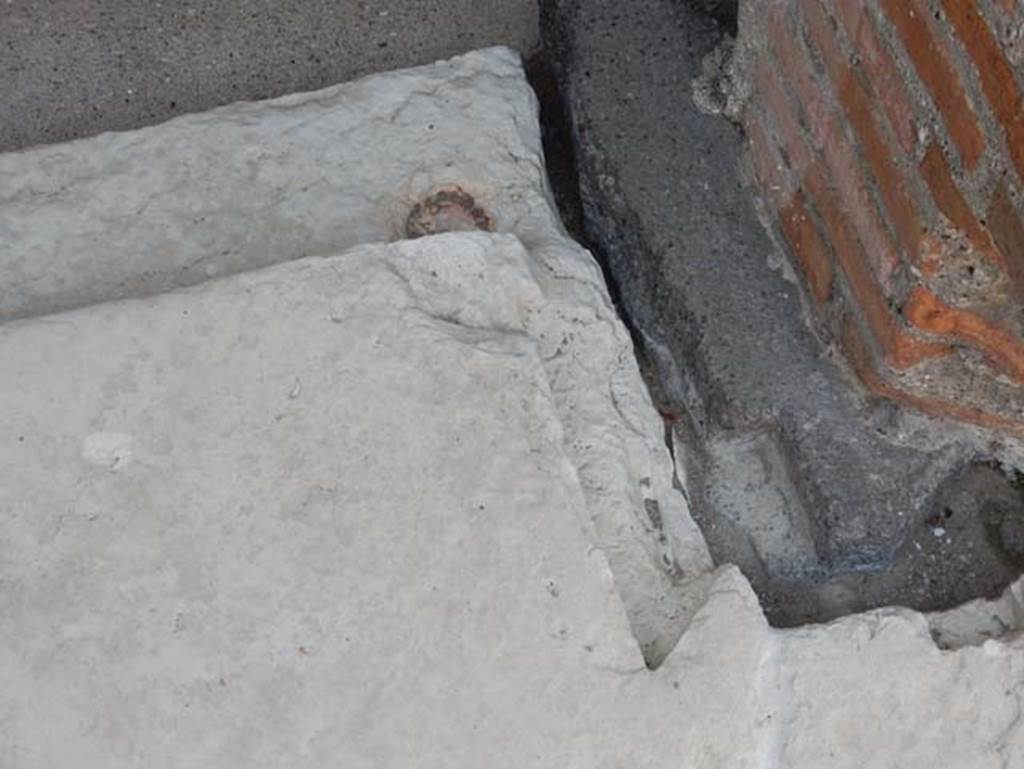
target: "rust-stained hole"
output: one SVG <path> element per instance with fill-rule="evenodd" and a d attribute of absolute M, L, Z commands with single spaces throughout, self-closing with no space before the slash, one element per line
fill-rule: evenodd
<path fill-rule="evenodd" d="M 414 238 L 444 232 L 473 230 L 494 231 L 495 227 L 493 217 L 485 210 L 477 204 L 473 197 L 457 185 L 436 190 L 414 206 L 406 221 L 405 231 L 408 238 Z"/>

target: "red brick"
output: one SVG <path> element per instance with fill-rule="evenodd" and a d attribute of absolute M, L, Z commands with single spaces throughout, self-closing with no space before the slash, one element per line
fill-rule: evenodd
<path fill-rule="evenodd" d="M 832 244 L 857 304 L 874 336 L 885 352 L 887 363 L 897 369 L 908 368 L 926 359 L 940 356 L 949 353 L 948 346 L 923 342 L 912 337 L 901 329 L 881 291 L 867 267 L 866 257 L 845 216 L 820 174 L 812 171 L 805 181 L 809 194 L 824 222 L 826 229 L 832 236 Z"/>
<path fill-rule="evenodd" d="M 841 51 L 830 20 L 820 0 L 799 0 L 804 13 L 807 29 L 833 83 L 848 120 L 859 138 L 865 156 L 877 183 L 878 189 L 905 253 L 914 264 L 920 260 L 921 237 L 925 229 L 922 225 L 914 202 L 909 190 L 909 183 L 877 125 L 871 99 Z"/>
<path fill-rule="evenodd" d="M 798 192 L 790 206 L 779 212 L 780 227 L 790 246 L 797 256 L 813 297 L 819 308 L 831 297 L 833 274 L 829 249 L 807 211 L 803 194 Z"/>
<path fill-rule="evenodd" d="M 755 72 L 755 85 L 760 102 L 775 128 L 779 144 L 785 154 L 788 164 L 798 179 L 802 179 L 807 170 L 819 162 L 805 138 L 805 132 L 797 120 L 793 106 L 779 78 L 770 62 L 762 61 Z"/>
<path fill-rule="evenodd" d="M 870 391 L 881 397 L 903 402 L 923 412 L 937 417 L 953 419 L 1019 435 L 1024 435 L 1024 422 L 946 400 L 913 393 L 895 387 L 884 381 L 878 374 L 873 356 L 852 320 L 847 317 L 842 330 L 842 344 L 844 353 L 853 366 L 856 374 Z"/>
<path fill-rule="evenodd" d="M 940 44 L 929 25 L 927 17 L 929 12 L 919 0 L 880 0 L 880 5 L 895 29 L 914 65 L 916 72 L 931 95 L 966 168 L 974 169 L 985 150 L 985 139 L 976 115 L 967 98 L 961 79 L 951 63 L 948 53 Z M 840 2 L 856 2 L 860 0 L 840 0 Z"/>
<path fill-rule="evenodd" d="M 889 124 L 897 138 L 904 153 L 913 154 L 916 146 L 916 132 L 913 103 L 893 58 L 885 44 L 879 36 L 875 22 L 868 8 L 861 2 L 854 0 L 836 0 L 835 7 L 849 38 L 860 58 L 860 65 L 887 115 Z"/>
<path fill-rule="evenodd" d="M 893 273 L 900 262 L 896 247 L 869 190 L 870 184 L 853 144 L 847 134 L 837 106 L 829 103 L 828 91 L 823 89 L 814 78 L 804 52 L 799 46 L 794 31 L 785 28 L 776 12 L 769 17 L 769 31 L 787 83 L 807 117 L 807 129 L 829 166 L 832 178 L 844 205 L 850 213 L 878 281 L 887 295 L 890 291 Z"/>
<path fill-rule="evenodd" d="M 907 334 L 899 325 L 869 267 L 867 257 L 845 213 L 829 184 L 826 170 L 806 145 L 806 139 L 792 115 L 790 107 L 774 70 L 768 62 L 762 62 L 755 74 L 756 86 L 775 120 L 780 140 L 790 158 L 794 160 L 791 167 L 803 173 L 803 186 L 811 203 L 818 212 L 835 254 L 860 309 L 864 314 L 873 335 L 885 352 L 888 364 L 896 368 L 908 368 L 924 359 L 948 353 L 948 346 L 923 342 Z"/>
<path fill-rule="evenodd" d="M 786 83 L 799 100 L 808 131 L 815 132 L 825 125 L 832 115 L 834 108 L 814 78 L 808 63 L 805 51 L 801 48 L 791 19 L 784 15 L 780 7 L 774 5 L 768 12 L 767 20 L 768 28 L 768 39 L 777 58 Z M 816 140 L 820 144 L 820 135 Z"/>
<path fill-rule="evenodd" d="M 751 152 L 754 173 L 769 204 L 776 211 L 788 206 L 797 190 L 793 172 L 785 165 L 776 142 L 772 139 L 759 118 L 749 111 L 745 118 L 745 132 L 751 144 Z"/>
<path fill-rule="evenodd" d="M 819 307 L 830 298 L 833 273 L 829 249 L 807 212 L 803 195 L 799 190 L 794 190 L 792 171 L 784 164 L 777 147 L 756 115 L 748 114 L 746 132 L 750 140 L 756 175 L 769 203 L 777 213 L 781 230 L 791 249 L 797 256 L 812 295 Z"/>
<path fill-rule="evenodd" d="M 974 313 L 948 305 L 927 289 L 919 286 L 912 291 L 904 310 L 904 315 L 913 325 L 924 331 L 949 337 L 981 351 L 992 364 L 1017 381 L 1024 382 L 1024 343 L 1009 330 L 987 321 Z"/>
<path fill-rule="evenodd" d="M 968 203 L 961 193 L 953 177 L 943 151 L 937 142 L 931 142 L 919 166 L 920 175 L 926 181 L 936 205 L 949 221 L 964 233 L 975 249 L 984 257 L 1001 267 L 1005 267 L 1005 263 L 994 243 L 988 230 L 981 224 Z"/>
<path fill-rule="evenodd" d="M 1004 132 L 1009 153 L 1019 175 L 1024 179 L 1024 106 L 1013 68 L 1004 55 L 999 44 L 976 6 L 976 0 L 942 0 L 947 16 L 960 41 L 974 62 L 986 97 Z"/>
<path fill-rule="evenodd" d="M 847 67 L 839 83 L 839 97 L 844 106 L 849 121 L 861 140 L 863 150 L 875 179 L 887 213 L 894 226 L 905 254 L 909 261 L 916 263 L 921 258 L 921 239 L 925 229 L 918 214 L 918 210 L 908 189 L 907 179 L 895 160 L 892 151 L 878 130 L 875 123 L 870 99 L 862 88 L 853 71 Z"/>
<path fill-rule="evenodd" d="M 1001 181 L 991 198 L 986 217 L 986 224 L 1005 262 L 1007 271 L 1018 285 L 1024 285 L 1024 228 L 1005 183 Z"/>

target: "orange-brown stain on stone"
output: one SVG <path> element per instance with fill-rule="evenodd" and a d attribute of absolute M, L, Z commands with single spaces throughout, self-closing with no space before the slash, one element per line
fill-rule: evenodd
<path fill-rule="evenodd" d="M 492 232 L 495 228 L 493 217 L 485 209 L 478 205 L 473 197 L 459 186 L 454 185 L 436 190 L 414 206 L 407 217 L 405 229 L 406 237 L 413 238 L 450 231 L 483 230 Z"/>

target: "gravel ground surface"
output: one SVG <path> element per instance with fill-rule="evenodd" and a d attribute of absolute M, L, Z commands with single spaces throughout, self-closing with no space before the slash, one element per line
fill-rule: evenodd
<path fill-rule="evenodd" d="M 176 116 L 242 100 L 255 100 L 320 88 L 369 73 L 427 63 L 478 48 L 504 43 L 530 56 L 538 46 L 537 7 L 533 0 L 186 0 L 170 2 L 139 2 L 135 0 L 2 0 L 0 14 L 0 152 L 153 124 Z"/>

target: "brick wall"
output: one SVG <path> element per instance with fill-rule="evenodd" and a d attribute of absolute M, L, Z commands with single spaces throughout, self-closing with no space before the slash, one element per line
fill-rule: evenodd
<path fill-rule="evenodd" d="M 1024 3 L 1016 0 L 741 0 L 736 64 L 750 92 L 740 116 L 749 140 L 751 166 L 778 238 L 785 243 L 804 282 L 818 329 L 842 350 L 871 391 L 930 412 L 989 427 L 1024 433 L 1024 221 L 1021 216 L 1024 172 Z"/>

